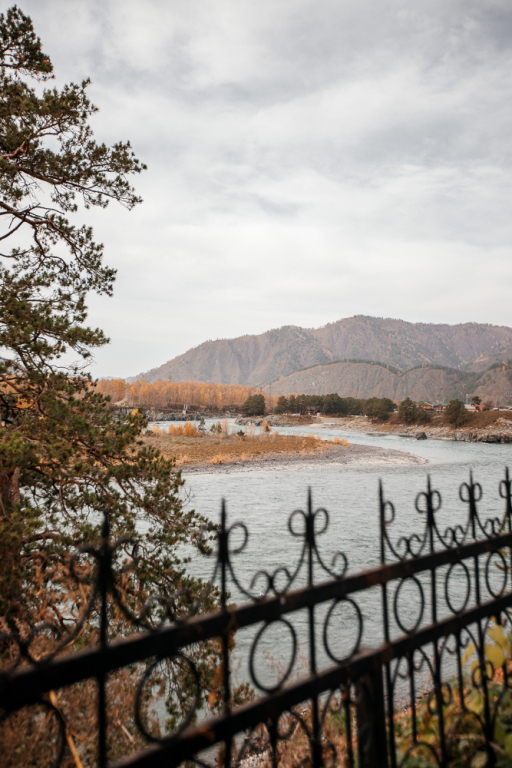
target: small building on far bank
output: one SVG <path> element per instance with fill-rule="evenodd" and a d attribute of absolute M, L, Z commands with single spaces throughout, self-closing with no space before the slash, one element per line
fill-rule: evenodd
<path fill-rule="evenodd" d="M 435 402 L 431 403 L 427 402 L 424 402 L 419 405 L 425 411 L 433 413 L 439 413 L 444 411 L 447 407 L 449 403 L 439 402 Z"/>

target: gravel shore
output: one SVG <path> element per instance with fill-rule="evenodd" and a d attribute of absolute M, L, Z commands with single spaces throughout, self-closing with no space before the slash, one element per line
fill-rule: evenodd
<path fill-rule="evenodd" d="M 313 468 L 320 464 L 338 466 L 377 466 L 420 465 L 428 463 L 426 459 L 401 451 L 363 445 L 355 445 L 345 446 L 335 445 L 325 450 L 312 453 L 278 453 L 255 457 L 248 461 L 237 460 L 229 463 L 213 464 L 205 462 L 181 467 L 184 476 L 195 474 L 246 472 L 263 470 L 280 471 L 299 465 L 305 468 Z"/>
<path fill-rule="evenodd" d="M 494 443 L 512 443 L 512 421 L 504 418 L 498 418 L 494 424 L 479 428 L 469 424 L 463 427 L 455 428 L 449 425 L 413 425 L 408 427 L 402 424 L 374 423 L 364 417 L 359 416 L 355 417 L 336 418 L 323 417 L 318 423 L 320 428 L 327 429 L 337 428 L 346 431 L 352 431 L 370 435 L 377 434 L 395 434 L 400 436 L 418 439 L 418 435 L 423 435 L 428 439 L 451 441 Z"/>

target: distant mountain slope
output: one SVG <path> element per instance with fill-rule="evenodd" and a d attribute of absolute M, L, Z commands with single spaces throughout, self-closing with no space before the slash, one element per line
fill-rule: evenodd
<path fill-rule="evenodd" d="M 512 328 L 473 323 L 455 325 L 415 323 L 364 316 L 357 316 L 335 322 L 318 329 L 305 329 L 295 326 L 286 326 L 258 335 L 206 342 L 164 364 L 134 378 L 154 381 L 161 379 L 205 381 L 230 384 L 263 385 L 304 367 L 328 363 L 334 360 L 358 359 L 379 361 L 405 371 L 421 363 L 433 363 L 465 370 L 483 370 L 493 363 L 512 358 Z"/>
<path fill-rule="evenodd" d="M 473 373 L 460 370 L 429 367 L 417 368 L 401 374 L 390 371 L 384 365 L 367 363 L 335 363 L 328 365 L 317 366 L 282 377 L 271 385 L 272 395 L 303 394 L 324 394 L 337 393 L 343 397 L 365 398 L 374 397 L 388 397 L 399 402 L 407 397 L 417 401 L 445 401 L 456 397 L 463 398 L 465 394 L 478 395 L 483 399 L 489 396 L 495 403 L 512 404 L 512 365 L 502 366 L 478 373 Z"/>
<path fill-rule="evenodd" d="M 456 325 L 440 324 L 410 323 L 400 320 L 375 318 L 366 316 L 356 316 L 329 324 L 310 332 L 323 348 L 329 349 L 334 359 L 359 358 L 384 362 L 405 371 L 419 364 L 431 362 L 441 365 L 469 370 L 482 370 L 495 362 L 512 358 L 512 328 L 487 324 L 469 323 Z"/>
<path fill-rule="evenodd" d="M 245 336 L 234 339 L 207 342 L 136 378 L 144 378 L 150 382 L 170 378 L 174 381 L 184 381 L 189 380 L 229 384 L 238 384 L 257 385 L 273 379 L 282 374 L 286 375 L 298 369 L 332 360 L 332 355 L 321 347 L 320 343 L 313 337 L 310 331 L 293 326 L 286 326 L 255 336 Z"/>

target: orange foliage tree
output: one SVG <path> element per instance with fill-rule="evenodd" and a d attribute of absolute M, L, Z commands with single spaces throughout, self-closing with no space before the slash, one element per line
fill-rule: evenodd
<path fill-rule="evenodd" d="M 176 382 L 159 380 L 153 383 L 142 380 L 132 383 L 125 382 L 121 379 L 105 379 L 97 382 L 97 388 L 103 394 L 111 397 L 113 403 L 122 402 L 126 406 L 143 407 L 172 408 L 181 409 L 186 403 L 189 408 L 200 409 L 227 410 L 231 408 L 238 409 L 253 394 L 264 394 L 262 390 L 247 386 L 218 384 L 199 382 Z M 267 409 L 271 410 L 275 406 L 276 398 L 265 395 Z"/>

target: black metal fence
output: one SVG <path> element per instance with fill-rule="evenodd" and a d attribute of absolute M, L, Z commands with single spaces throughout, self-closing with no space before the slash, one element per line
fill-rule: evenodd
<path fill-rule="evenodd" d="M 318 537 L 328 529 L 329 517 L 325 508 L 314 508 L 310 492 L 305 510 L 295 510 L 288 520 L 289 535 L 300 544 L 300 556 L 294 567 L 258 572 L 248 587 L 237 576 L 235 555 L 241 556 L 250 535 L 241 521 L 229 526 L 224 502 L 216 537 L 213 582 L 220 590 L 221 610 L 174 621 L 161 621 L 156 628 L 108 642 L 108 605 L 120 602 L 113 562 L 118 542 L 110 542 L 108 518 L 104 521 L 101 548 L 81 548 L 97 560 L 97 578 L 88 606 L 98 605 L 99 644 L 77 652 L 36 661 L 30 655 L 30 637 L 3 633 L 0 640 L 17 644 L 17 664 L 0 675 L 0 704 L 4 720 L 25 708 L 39 704 L 56 717 L 60 731 L 55 743 L 54 764 L 86 765 L 87 761 L 55 702 L 55 692 L 93 678 L 97 683 L 97 753 L 93 759 L 102 768 L 108 765 L 109 679 L 116 671 L 147 659 L 133 704 L 133 721 L 148 743 L 147 747 L 117 761 L 115 766 L 176 766 L 188 760 L 200 765 L 358 765 L 363 766 L 434 765 L 492 765 L 512 754 L 512 717 L 509 638 L 512 597 L 512 484 L 507 470 L 498 490 L 505 503 L 502 515 L 483 520 L 477 509 L 483 490 L 472 478 L 459 489 L 460 499 L 468 506 L 465 522 L 441 529 L 436 519 L 442 496 L 430 486 L 415 498 L 419 532 L 394 538 L 395 510 L 380 487 L 380 566 L 349 575 L 345 554 L 339 553 L 327 564 L 318 545 Z M 197 690 L 172 732 L 155 736 L 140 713 L 151 672 L 162 659 L 179 659 Z M 213 716 L 199 706 L 201 675 L 196 650 L 212 640 L 221 646 L 221 711 Z M 232 634 L 249 627 L 256 628 L 248 650 L 250 681 L 256 695 L 238 707 L 232 701 Z M 285 665 L 270 682 L 255 669 L 255 654 L 266 631 L 278 625 L 291 641 Z M 365 595 L 378 589 L 378 614 L 371 617 L 380 627 L 383 640 L 372 647 L 364 647 Z M 307 643 L 307 673 L 295 678 L 299 636 L 292 618 L 301 612 Z M 351 647 L 343 646 L 344 623 L 334 626 L 340 607 L 351 611 Z M 242 604 L 229 604 L 229 588 L 246 597 Z M 313 579 L 318 571 L 324 574 L 323 581 Z"/>

